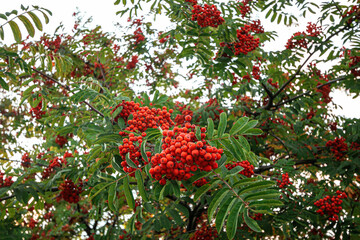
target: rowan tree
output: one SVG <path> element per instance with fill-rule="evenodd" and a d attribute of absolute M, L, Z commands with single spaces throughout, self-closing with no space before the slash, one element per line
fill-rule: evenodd
<path fill-rule="evenodd" d="M 49 10 L 34 6 L 1 14 L 0 38 L 13 34 L 14 44 L 0 46 L 1 123 L 0 168 L 0 238 L 11 239 L 275 239 L 357 239 L 360 235 L 359 219 L 360 173 L 360 124 L 358 119 L 335 115 L 332 111 L 332 91 L 342 89 L 357 96 L 360 92 L 360 34 L 360 6 L 358 1 L 335 2 L 268 0 L 216 1 L 177 0 L 173 1 L 117 1 L 113 4 L 119 9 L 118 14 L 130 18 L 115 26 L 117 34 L 103 32 L 100 26 L 89 30 L 85 20 L 75 13 L 74 26 L 70 34 L 59 27 L 54 35 L 44 33 L 39 41 L 31 37 L 52 18 Z M 277 32 L 263 27 L 257 16 L 260 12 L 266 13 L 266 20 L 290 27 L 288 40 L 281 50 L 265 50 L 264 45 L 275 39 Z M 139 12 L 146 4 L 150 4 L 150 18 L 164 13 L 172 24 L 166 31 L 160 32 Z M 300 32 L 292 31 L 296 23 L 307 21 L 307 27 Z M 307 16 L 316 12 L 321 13 L 315 22 L 308 22 Z M 28 149 L 21 145 L 23 138 L 33 142 L 33 147 Z"/>

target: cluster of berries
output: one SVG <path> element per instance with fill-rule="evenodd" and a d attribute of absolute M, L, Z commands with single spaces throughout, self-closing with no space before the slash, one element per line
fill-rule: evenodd
<path fill-rule="evenodd" d="M 207 216 L 208 215 L 204 214 L 198 219 L 197 223 L 198 225 L 196 230 L 193 236 L 189 238 L 191 239 L 189 240 L 195 240 L 214 239 L 218 239 L 219 237 L 216 228 L 210 226 L 207 220 Z M 199 227 L 200 224 L 200 229 Z"/>
<path fill-rule="evenodd" d="M 241 13 L 241 17 L 244 18 L 251 10 L 249 5 L 248 5 L 251 0 L 243 0 L 239 5 L 239 9 Z"/>
<path fill-rule="evenodd" d="M 60 147 L 61 148 L 68 142 L 67 138 L 63 136 L 59 135 L 57 135 L 55 139 L 55 141 Z"/>
<path fill-rule="evenodd" d="M 46 167 L 42 173 L 42 178 L 45 179 L 49 177 L 52 174 L 56 172 L 55 168 L 60 168 L 67 165 L 67 162 L 65 158 L 63 158 L 55 157 L 54 159 L 50 160 L 49 166 L 47 168 Z"/>
<path fill-rule="evenodd" d="M 167 108 L 163 105 L 162 109 L 158 108 L 150 108 L 146 106 L 144 107 L 139 107 L 136 111 L 132 113 L 133 119 L 127 121 L 128 127 L 125 128 L 126 131 L 137 132 L 145 132 L 149 128 L 156 128 L 160 127 L 162 129 L 168 129 L 175 124 L 170 118 L 173 111 L 172 109 L 167 110 Z M 119 132 L 119 134 L 124 136 L 128 134 L 125 132 Z"/>
<path fill-rule="evenodd" d="M 29 168 L 31 164 L 31 160 L 28 153 L 27 152 L 23 154 L 21 161 L 21 166 L 25 168 Z"/>
<path fill-rule="evenodd" d="M 12 176 L 9 176 L 4 179 L 4 172 L 3 174 L 0 170 L 0 188 L 6 187 L 10 187 L 14 182 L 12 179 Z"/>
<path fill-rule="evenodd" d="M 226 47 L 232 50 L 235 56 L 236 55 L 242 54 L 246 55 L 250 52 L 254 50 L 258 47 L 260 43 L 260 39 L 258 38 L 253 38 L 255 37 L 250 34 L 250 32 L 258 32 L 261 30 L 257 24 L 254 24 L 250 25 L 246 24 L 239 30 L 238 28 L 237 33 L 237 41 L 229 43 L 221 42 L 220 45 L 222 47 Z"/>
<path fill-rule="evenodd" d="M 356 77 L 360 76 L 360 56 L 351 56 L 350 58 L 351 62 L 349 64 L 349 68 L 352 70 L 350 70 L 352 75 L 355 77 Z"/>
<path fill-rule="evenodd" d="M 131 70 L 131 69 L 135 68 L 137 63 L 138 63 L 138 57 L 139 56 L 136 55 L 132 56 L 131 62 L 130 60 L 127 65 L 127 69 Z"/>
<path fill-rule="evenodd" d="M 41 119 L 43 114 L 44 116 L 46 112 L 41 110 L 42 108 L 42 99 L 37 106 L 30 109 L 29 114 L 31 114 L 32 117 L 37 119 Z"/>
<path fill-rule="evenodd" d="M 197 5 L 197 0 L 185 0 L 185 2 L 187 2 L 191 4 L 192 5 Z"/>
<path fill-rule="evenodd" d="M 210 98 L 206 103 L 205 101 L 205 106 L 204 108 L 205 112 L 209 113 L 211 118 L 214 120 L 218 120 L 220 118 L 220 114 L 225 111 L 220 107 L 220 106 L 217 99 L 215 98 Z M 199 116 L 200 118 L 202 117 L 200 116 Z"/>
<path fill-rule="evenodd" d="M 246 160 L 244 161 L 238 162 L 226 164 L 226 167 L 229 171 L 230 170 L 236 167 L 236 166 L 240 166 L 244 168 L 243 170 L 238 173 L 241 174 L 247 177 L 251 177 L 254 173 L 254 166 L 249 163 L 248 160 Z"/>
<path fill-rule="evenodd" d="M 55 40 L 51 40 L 46 37 L 41 37 L 40 39 L 40 43 L 47 47 L 48 48 L 52 50 L 56 53 L 59 49 L 61 44 L 61 37 L 58 35 Z"/>
<path fill-rule="evenodd" d="M 336 138 L 332 141 L 333 140 L 329 140 L 326 144 L 326 147 L 331 147 L 330 151 L 334 154 L 337 161 L 343 161 L 347 151 L 348 151 L 348 148 L 347 143 L 346 143 L 344 138 L 342 137 L 340 138 Z"/>
<path fill-rule="evenodd" d="M 58 202 L 63 199 L 64 200 L 70 203 L 78 203 L 80 199 L 79 193 L 80 195 L 83 190 L 82 189 L 82 187 L 83 185 L 81 180 L 79 180 L 79 184 L 77 185 L 75 185 L 73 181 L 68 179 L 67 179 L 62 183 L 60 184 L 59 189 L 61 191 L 57 199 Z"/>
<path fill-rule="evenodd" d="M 274 83 L 272 78 L 268 78 L 267 82 L 273 87 L 277 89 L 279 88 L 279 83 L 277 82 Z"/>
<path fill-rule="evenodd" d="M 308 113 L 307 114 L 306 119 L 311 119 L 315 116 L 317 111 L 315 109 L 315 112 L 313 108 L 310 108 L 310 112 Z"/>
<path fill-rule="evenodd" d="M 193 114 L 193 111 L 190 110 L 190 106 L 187 105 L 179 102 L 176 102 L 175 104 L 176 108 L 180 111 L 180 114 L 177 114 L 174 121 L 178 125 L 184 124 L 185 122 L 185 116 L 190 115 L 192 118 Z"/>
<path fill-rule="evenodd" d="M 166 179 L 177 180 L 187 180 L 192 176 L 194 171 L 200 170 L 208 172 L 219 167 L 216 161 L 220 159 L 224 150 L 209 146 L 205 140 L 206 134 L 205 135 L 206 128 L 201 128 L 201 140 L 197 140 L 195 132 L 195 125 L 190 124 L 191 116 L 184 117 L 187 122 L 183 128 L 176 127 L 172 130 L 163 130 L 163 139 L 162 152 L 157 154 L 151 158 L 152 167 L 149 171 L 152 177 L 159 181 L 160 184 L 165 185 L 166 183 Z"/>
<path fill-rule="evenodd" d="M 119 107 L 122 107 L 121 113 L 114 117 L 114 122 L 118 122 L 118 120 L 119 118 L 123 118 L 126 122 L 128 118 L 133 112 L 135 112 L 140 109 L 140 104 L 133 101 L 124 101 L 123 99 L 122 103 L 118 104 L 111 112 L 112 115 Z"/>
<path fill-rule="evenodd" d="M 289 179 L 289 177 L 288 173 L 284 173 L 286 174 L 282 174 L 282 178 L 281 180 L 277 180 L 277 185 L 278 183 L 279 188 L 284 188 L 288 185 L 292 185 L 292 183 Z"/>
<path fill-rule="evenodd" d="M 210 26 L 216 28 L 224 22 L 224 19 L 220 16 L 221 12 L 217 9 L 215 5 L 211 5 L 205 4 L 203 8 L 199 5 L 193 5 L 192 16 L 192 21 L 197 21 L 199 26 L 204 27 Z"/>
<path fill-rule="evenodd" d="M 200 187 L 208 183 L 208 180 L 207 182 L 206 178 L 202 178 L 193 182 L 193 185 L 197 187 Z"/>
<path fill-rule="evenodd" d="M 34 229 L 36 225 L 38 222 L 32 218 L 31 218 L 28 225 L 29 228 Z"/>
<path fill-rule="evenodd" d="M 325 85 L 321 87 L 316 89 L 316 91 L 322 94 L 322 102 L 326 103 L 330 103 L 332 98 L 329 95 L 331 91 L 330 85 L 328 84 L 326 85 Z M 317 83 L 317 86 L 323 85 L 320 83 L 321 82 Z M 327 79 L 324 81 L 328 81 Z"/>
<path fill-rule="evenodd" d="M 307 28 L 306 32 L 296 32 L 288 41 L 285 47 L 287 48 L 285 49 L 292 49 L 297 47 L 306 49 L 308 45 L 308 41 L 307 41 L 306 37 L 317 37 L 321 34 L 322 30 L 321 27 L 317 27 L 316 24 L 309 22 Z M 301 39 L 294 39 L 295 37 Z"/>
<path fill-rule="evenodd" d="M 142 31 L 141 28 L 137 28 L 134 32 L 133 40 L 134 38 L 135 40 L 134 44 L 135 46 L 137 45 L 143 41 L 145 40 L 145 36 L 144 36 Z"/>
<path fill-rule="evenodd" d="M 170 37 L 170 35 L 168 35 L 164 37 L 159 40 L 159 41 L 161 44 L 166 42 Z"/>
<path fill-rule="evenodd" d="M 360 6 L 358 5 L 354 6 L 352 6 L 351 9 L 344 13 L 342 16 L 344 18 L 351 16 L 347 21 L 348 24 L 350 24 L 354 21 L 356 20 L 360 20 Z"/>
<path fill-rule="evenodd" d="M 327 196 L 315 202 L 314 205 L 320 208 L 316 212 L 321 214 L 322 216 L 326 214 L 327 215 L 329 216 L 328 220 L 333 221 L 337 221 L 338 219 L 338 214 L 342 209 L 341 205 L 343 201 L 342 199 L 348 198 L 345 192 L 338 191 L 336 192 L 337 196 Z"/>
<path fill-rule="evenodd" d="M 140 148 L 142 142 L 142 138 L 146 136 L 146 132 L 143 132 L 141 136 L 136 136 L 132 133 L 129 134 L 129 138 L 124 138 L 123 140 L 123 144 L 119 146 L 119 152 L 122 158 L 121 166 L 122 166 L 124 171 L 128 173 L 131 173 L 130 176 L 134 176 L 135 174 L 136 168 L 129 166 L 126 160 L 126 155 L 128 155 L 129 159 L 138 167 L 148 164 L 142 157 L 141 155 Z M 149 157 L 151 156 L 151 152 L 146 152 L 147 156 Z"/>

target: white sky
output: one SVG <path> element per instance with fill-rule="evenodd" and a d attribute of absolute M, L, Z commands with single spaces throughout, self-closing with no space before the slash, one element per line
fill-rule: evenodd
<path fill-rule="evenodd" d="M 101 1 L 87 0 L 64 0 L 60 1 L 46 0 L 10 0 L 0 0 L 2 8 L 1 9 L 1 14 L 15 9 L 20 10 L 21 3 L 25 6 L 35 5 L 49 9 L 54 14 L 50 18 L 50 23 L 43 26 L 43 32 L 52 34 L 59 25 L 62 22 L 66 29 L 70 31 L 74 27 L 75 18 L 71 15 L 77 11 L 77 7 L 81 11 L 81 15 L 85 16 L 85 18 L 92 16 L 93 18 L 93 26 L 100 25 L 104 31 L 114 32 L 114 23 L 126 21 L 127 17 L 125 16 L 121 19 L 116 14 L 116 12 L 124 9 L 122 4 L 115 6 L 114 4 L 115 0 L 105 0 Z M 268 49 L 283 49 L 284 46 L 288 38 L 296 31 L 304 31 L 308 21 L 316 22 L 316 18 L 308 13 L 306 21 L 301 21 L 299 26 L 290 28 L 283 25 L 282 24 L 278 25 L 269 21 L 264 19 L 264 14 L 260 14 L 259 17 L 266 31 L 271 31 L 275 30 L 278 32 L 279 38 L 274 42 L 265 46 Z M 343 107 L 334 110 L 334 113 L 340 115 L 344 115 L 348 117 L 353 117 L 360 118 L 360 111 L 356 111 L 356 106 L 360 106 L 360 99 L 354 100 L 344 92 L 339 90 L 330 92 L 334 102 Z M 157 18 L 154 24 L 156 27 L 164 29 L 170 23 L 164 18 Z M 5 28 L 5 43 L 9 43 L 13 42 L 13 38 L 11 31 L 9 28 Z M 43 34 L 38 31 L 34 38 L 37 39 Z M 26 37 L 25 31 L 23 31 L 23 37 Z M 2 24 L 4 20 L 0 19 L 0 24 Z M 39 16 L 43 20 L 41 13 Z"/>

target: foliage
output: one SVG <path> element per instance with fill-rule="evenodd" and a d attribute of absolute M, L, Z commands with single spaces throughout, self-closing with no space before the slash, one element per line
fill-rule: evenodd
<path fill-rule="evenodd" d="M 4 36 L 3 25 L 9 24 L 17 43 L 0 48 L 1 119 L 0 228 L 4 236 L 15 239 L 245 239 L 273 238 L 290 239 L 357 239 L 360 233 L 359 220 L 360 120 L 332 115 L 330 91 L 344 89 L 356 95 L 360 94 L 359 73 L 359 42 L 360 10 L 357 1 L 348 1 L 346 6 L 331 0 L 321 3 L 305 1 L 235 1 L 198 3 L 194 0 L 119 2 L 114 3 L 123 7 L 117 14 L 130 16 L 128 23 L 118 26 L 121 34 L 104 33 L 99 26 L 90 30 L 78 15 L 71 34 L 60 33 L 61 28 L 53 35 L 44 34 L 39 41 L 24 40 L 17 24 L 10 16 L 23 23 L 30 36 L 34 36 L 35 28 L 42 31 L 42 23 L 35 13 L 42 12 L 47 24 L 49 11 L 36 7 L 31 10 L 22 6 L 23 13 L 18 15 L 17 10 L 0 15 L 6 21 L 0 28 L 0 38 Z M 266 19 L 291 27 L 299 21 L 306 20 L 306 13 L 322 12 L 317 22 L 308 24 L 307 29 L 293 34 L 282 51 L 265 51 L 262 46 L 276 37 L 276 32 L 267 32 L 255 18 L 256 12 L 266 12 Z M 152 16 L 164 13 L 174 25 L 165 32 L 159 32 L 137 14 L 149 2 Z M 31 150 L 21 146 L 20 138 L 36 139 Z M 317 68 L 317 64 L 330 63 L 325 73 Z M 302 10 L 300 16 L 294 15 L 291 7 Z M 341 36 L 341 41 L 334 41 L 335 36 Z M 349 49 L 342 46 L 351 41 Z M 192 90 L 186 86 L 195 82 Z"/>

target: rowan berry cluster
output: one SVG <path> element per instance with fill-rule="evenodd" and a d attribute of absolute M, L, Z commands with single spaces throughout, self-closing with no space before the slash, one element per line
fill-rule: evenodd
<path fill-rule="evenodd" d="M 55 141 L 60 147 L 61 148 L 68 142 L 67 138 L 63 136 L 59 135 L 57 135 L 55 139 Z"/>
<path fill-rule="evenodd" d="M 207 220 L 207 215 L 205 214 L 198 219 L 197 223 L 200 224 L 200 229 L 198 225 L 197 228 L 193 236 L 189 238 L 191 239 L 189 240 L 202 240 L 206 239 L 207 240 L 214 239 L 218 239 L 219 237 L 216 228 L 210 226 Z"/>
<path fill-rule="evenodd" d="M 279 188 L 284 188 L 289 185 L 292 185 L 292 182 L 290 181 L 288 173 L 284 173 L 286 174 L 282 174 L 282 178 L 281 180 L 277 180 L 277 185 L 278 183 Z"/>
<path fill-rule="evenodd" d="M 59 49 L 61 44 L 61 37 L 58 35 L 55 40 L 51 40 L 46 37 L 41 37 L 40 39 L 40 43 L 47 47 L 48 48 L 52 50 L 56 53 Z"/>
<path fill-rule="evenodd" d="M 64 200 L 70 203 L 78 203 L 80 199 L 80 197 L 79 195 L 83 192 L 82 187 L 83 185 L 81 180 L 80 180 L 78 185 L 75 185 L 72 180 L 67 179 L 62 183 L 60 184 L 59 189 L 61 191 L 58 197 L 56 198 L 58 202 L 63 199 Z"/>
<path fill-rule="evenodd" d="M 246 25 L 243 27 L 247 26 L 245 27 L 249 28 L 249 31 L 255 33 L 255 34 L 264 33 L 264 29 L 262 25 L 261 26 L 261 21 L 259 20 L 254 20 L 251 24 L 250 22 L 250 26 L 246 27 L 248 26 Z"/>
<path fill-rule="evenodd" d="M 207 182 L 206 178 L 202 178 L 193 182 L 193 185 L 197 187 L 200 187 L 208 183 L 208 180 Z"/>
<path fill-rule="evenodd" d="M 259 31 L 259 29 L 257 25 L 245 25 L 239 30 L 238 28 L 237 33 L 237 41 L 229 43 L 221 42 L 220 45 L 222 47 L 226 47 L 232 50 L 235 56 L 236 55 L 242 54 L 246 55 L 250 52 L 254 50 L 258 47 L 260 43 L 260 39 L 258 38 L 253 38 L 255 37 L 250 34 L 250 32 L 255 31 Z M 252 27 L 257 27 L 253 29 Z"/>
<path fill-rule="evenodd" d="M 336 131 L 337 129 L 337 122 L 331 122 L 327 125 L 329 126 L 331 131 Z"/>
<path fill-rule="evenodd" d="M 174 121 L 175 121 L 176 125 L 180 125 L 184 123 L 185 123 L 185 116 L 190 115 L 192 118 L 193 114 L 193 111 L 190 110 L 190 106 L 187 105 L 179 102 L 176 102 L 175 105 L 177 109 L 181 112 L 181 114 L 177 114 Z"/>
<path fill-rule="evenodd" d="M 309 22 L 307 28 L 306 32 L 296 32 L 288 41 L 285 47 L 287 48 L 285 49 L 292 49 L 297 47 L 306 49 L 308 44 L 308 39 L 307 41 L 306 37 L 317 37 L 321 34 L 322 30 L 321 27 L 317 27 L 316 24 Z M 298 39 L 293 39 L 295 38 L 300 38 Z"/>
<path fill-rule="evenodd" d="M 46 167 L 42 173 L 42 178 L 45 179 L 49 177 L 52 174 L 56 172 L 55 168 L 60 168 L 67 165 L 67 162 L 65 158 L 63 158 L 55 157 L 54 159 L 50 160 L 49 166 L 47 168 Z"/>
<path fill-rule="evenodd" d="M 128 127 L 125 128 L 126 131 L 137 132 L 145 132 L 149 128 L 157 128 L 159 127 L 164 130 L 168 129 L 175 124 L 170 118 L 173 111 L 172 109 L 167 110 L 167 108 L 163 105 L 162 109 L 158 108 L 150 108 L 146 106 L 144 107 L 139 107 L 136 111 L 132 113 L 133 119 L 127 121 Z M 128 134 L 125 132 L 119 132 L 119 134 L 123 136 Z"/>
<path fill-rule="evenodd" d="M 141 28 L 137 28 L 134 32 L 134 33 L 133 39 L 135 39 L 134 45 L 138 45 L 140 43 L 145 40 L 145 36 L 144 36 L 142 31 Z"/>
<path fill-rule="evenodd" d="M 191 4 L 192 5 L 197 5 L 197 0 L 185 0 L 185 2 L 187 2 Z"/>
<path fill-rule="evenodd" d="M 272 78 L 268 78 L 267 82 L 273 87 L 277 89 L 279 88 L 279 83 L 277 82 L 274 83 Z"/>
<path fill-rule="evenodd" d="M 239 8 L 241 13 L 241 17 L 244 18 L 251 10 L 249 5 L 248 5 L 250 1 L 251 0 L 244 0 L 239 4 Z"/>
<path fill-rule="evenodd" d="M 168 35 L 164 37 L 159 40 L 159 41 L 161 44 L 166 42 L 170 37 L 170 35 Z"/>
<path fill-rule="evenodd" d="M 240 166 L 244 168 L 243 170 L 238 173 L 241 174 L 247 177 L 251 177 L 254 173 L 254 166 L 250 164 L 248 160 L 244 160 L 246 161 L 237 162 L 226 164 L 226 168 L 229 170 L 230 170 L 236 167 L 236 166 Z"/>
<path fill-rule="evenodd" d="M 114 117 L 114 122 L 118 122 L 119 117 L 120 118 L 123 118 L 126 122 L 128 118 L 133 112 L 135 112 L 140 109 L 140 104 L 133 101 L 124 101 L 123 99 L 122 103 L 118 104 L 111 112 L 112 115 L 117 109 L 117 108 L 122 107 L 121 113 Z"/>
<path fill-rule="evenodd" d="M 31 160 L 28 153 L 27 152 L 23 154 L 21 161 L 21 166 L 25 168 L 29 168 L 31 164 Z"/>
<path fill-rule="evenodd" d="M 351 16 L 352 17 L 347 20 L 348 25 L 349 23 L 350 25 L 353 21 L 357 20 L 360 20 L 360 6 L 358 5 L 356 6 L 352 6 L 350 10 L 344 13 L 342 16 L 344 18 Z"/>
<path fill-rule="evenodd" d="M 316 91 L 322 94 L 322 102 L 326 103 L 330 103 L 332 98 L 329 95 L 331 91 L 330 85 L 328 84 L 326 85 L 325 85 L 321 87 L 316 89 Z M 316 85 L 318 86 L 323 85 L 320 82 Z"/>
<path fill-rule="evenodd" d="M 123 144 L 119 146 L 119 152 L 122 158 L 121 166 L 122 166 L 124 171 L 128 173 L 131 173 L 130 176 L 134 176 L 137 168 L 132 168 L 134 167 L 129 166 L 126 160 L 126 155 L 128 155 L 129 159 L 138 167 L 148 164 L 148 162 L 147 162 L 142 158 L 140 148 L 142 142 L 142 138 L 146 136 L 146 132 L 143 132 L 141 136 L 136 136 L 132 133 L 129 134 L 129 138 L 124 138 L 123 140 Z M 152 153 L 148 152 L 147 151 L 147 156 L 150 157 Z"/>
<path fill-rule="evenodd" d="M 136 55 L 132 56 L 131 62 L 130 60 L 127 65 L 127 69 L 131 70 L 131 69 L 135 68 L 137 63 L 138 63 L 138 57 L 139 56 Z"/>
<path fill-rule="evenodd" d="M 312 108 L 311 108 L 309 113 L 307 113 L 306 119 L 312 119 L 315 115 L 317 111 L 313 111 L 315 110 Z"/>
<path fill-rule="evenodd" d="M 209 113 L 210 113 L 211 118 L 214 120 L 218 120 L 220 118 L 220 114 L 225 111 L 222 109 L 221 108 L 216 98 L 210 98 L 205 104 L 204 110 Z M 200 117 L 201 119 L 201 116 Z"/>
<path fill-rule="evenodd" d="M 348 150 L 348 148 L 347 143 L 346 143 L 344 138 L 342 137 L 340 138 L 336 138 L 332 141 L 333 140 L 330 140 L 326 143 L 326 147 L 330 147 L 331 148 L 330 150 L 334 155 L 337 161 L 343 161 L 345 160 L 344 157 L 346 154 Z"/>
<path fill-rule="evenodd" d="M 263 214 L 261 213 L 256 213 L 252 216 L 250 217 L 255 220 L 260 221 L 263 219 Z"/>
<path fill-rule="evenodd" d="M 31 114 L 32 117 L 37 119 L 41 119 L 44 114 L 45 116 L 46 112 L 41 110 L 42 108 L 42 99 L 37 106 L 30 109 L 29 114 Z"/>
<path fill-rule="evenodd" d="M 198 140 L 195 133 L 196 125 L 188 123 L 192 120 L 189 115 L 184 118 L 187 122 L 183 128 L 176 127 L 172 130 L 164 130 L 163 133 L 162 147 L 163 151 L 157 154 L 151 158 L 152 167 L 149 171 L 152 177 L 159 181 L 160 184 L 165 185 L 167 179 L 172 180 L 188 180 L 193 174 L 192 172 L 199 170 L 208 172 L 219 167 L 216 161 L 220 159 L 224 150 L 209 146 L 205 140 L 206 134 L 205 135 L 206 128 L 201 128 L 201 140 Z"/>
<path fill-rule="evenodd" d="M 193 5 L 192 16 L 192 21 L 197 21 L 199 26 L 204 27 L 210 26 L 216 28 L 224 22 L 224 19 L 220 16 L 221 12 L 217 9 L 215 5 L 211 5 L 205 4 L 203 8 L 199 5 Z"/>
<path fill-rule="evenodd" d="M 36 225 L 38 222 L 36 221 L 32 218 L 31 218 L 29 223 L 28 226 L 29 228 L 34 229 Z"/>
<path fill-rule="evenodd" d="M 12 176 L 5 177 L 5 180 L 4 177 L 4 172 L 3 174 L 0 170 L 0 188 L 6 187 L 10 187 L 14 182 L 12 179 Z"/>
<path fill-rule="evenodd" d="M 336 221 L 340 218 L 338 218 L 338 214 L 342 209 L 341 205 L 343 201 L 342 199 L 348 198 L 345 192 L 338 191 L 336 192 L 337 196 L 327 196 L 315 202 L 314 205 L 320 208 L 316 212 L 321 214 L 321 216 L 326 215 L 324 214 L 328 215 L 330 221 Z"/>
<path fill-rule="evenodd" d="M 351 62 L 349 64 L 349 68 L 352 70 L 350 70 L 352 75 L 355 77 L 359 77 L 360 75 L 360 56 L 351 56 L 350 58 Z"/>

